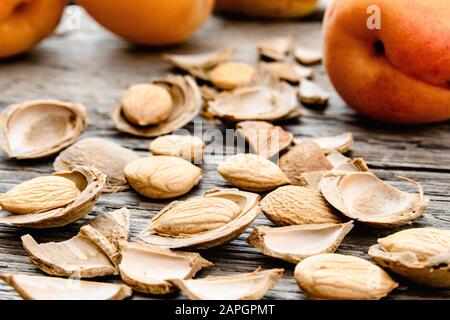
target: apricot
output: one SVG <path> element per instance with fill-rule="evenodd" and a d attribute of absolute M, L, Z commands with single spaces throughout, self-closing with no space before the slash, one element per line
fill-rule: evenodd
<path fill-rule="evenodd" d="M 446 0 L 415 0 L 403 1 L 381 0 L 334 0 L 327 9 L 324 24 L 324 59 L 326 68 L 333 85 L 346 103 L 367 117 L 386 122 L 408 124 L 431 123 L 450 119 L 450 2 Z M 376 13 L 372 8 L 378 8 L 380 26 L 368 24 L 368 20 Z"/>
<path fill-rule="evenodd" d="M 38 43 L 52 33 L 57 26 L 62 16 L 66 4 L 66 0 L 0 0 L 0 58 L 10 57 L 28 51 Z"/>
<path fill-rule="evenodd" d="M 214 0 L 78 0 L 77 2 L 99 23 L 112 32 L 124 38 L 136 43 L 147 45 L 167 45 L 179 43 L 188 39 L 197 29 L 203 25 L 211 13 L 214 6 Z"/>
<path fill-rule="evenodd" d="M 252 17 L 265 18 L 299 18 L 311 14 L 317 7 L 318 0 L 217 0 L 216 10 L 219 12 L 244 15 Z"/>

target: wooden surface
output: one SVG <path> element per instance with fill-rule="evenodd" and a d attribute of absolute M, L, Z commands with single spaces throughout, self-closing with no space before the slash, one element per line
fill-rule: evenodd
<path fill-rule="evenodd" d="M 236 21 L 215 17 L 186 45 L 160 50 L 134 47 L 92 24 L 87 17 L 82 16 L 82 29 L 54 36 L 43 43 L 30 54 L 0 63 L 0 108 L 28 99 L 51 98 L 81 102 L 89 108 L 89 127 L 82 137 L 98 136 L 111 139 L 146 156 L 149 141 L 116 132 L 108 113 L 129 85 L 147 81 L 171 71 L 170 66 L 159 58 L 162 52 L 190 53 L 207 51 L 225 47 L 233 47 L 239 50 L 235 58 L 252 64 L 257 63 L 256 42 L 269 36 L 293 34 L 296 44 L 319 48 L 321 36 L 320 13 L 305 21 L 274 22 Z M 284 128 L 298 136 L 318 136 L 349 131 L 355 132 L 356 141 L 351 156 L 365 158 L 371 169 L 381 178 L 410 190 L 409 186 L 395 179 L 395 175 L 402 175 L 420 181 L 431 200 L 428 211 L 413 227 L 432 226 L 450 229 L 450 123 L 429 126 L 404 128 L 384 125 L 361 119 L 334 94 L 329 109 L 324 113 L 308 111 L 300 120 L 283 124 Z M 0 226 L 0 273 L 18 272 L 32 274 L 43 274 L 28 259 L 20 241 L 22 235 L 30 233 L 40 242 L 65 240 L 76 234 L 81 224 L 97 214 L 127 206 L 132 212 L 131 223 L 132 235 L 136 235 L 168 201 L 152 202 L 130 191 L 122 193 L 102 195 L 93 212 L 83 220 L 64 228 L 39 231 Z M 299 290 L 293 278 L 293 265 L 264 256 L 245 242 L 249 229 L 236 240 L 224 246 L 203 252 L 203 256 L 215 263 L 213 268 L 200 272 L 200 276 L 252 271 L 259 266 L 264 268 L 281 267 L 286 269 L 285 275 L 267 295 L 268 299 L 304 299 L 305 295 Z M 0 154 L 0 193 L 23 181 L 52 172 L 52 159 L 36 161 L 13 161 Z M 367 249 L 380 238 L 397 230 L 371 229 L 357 224 L 337 252 L 367 258 Z M 214 187 L 231 187 L 216 171 L 217 163 L 223 158 L 219 155 L 208 156 L 202 167 L 205 173 L 200 186 L 181 199 L 196 195 Z M 387 299 L 450 299 L 450 290 L 430 290 L 400 281 L 410 289 L 394 291 Z M 0 299 L 17 299 L 15 292 L 2 282 L 0 288 Z M 332 91 L 321 65 L 316 68 L 316 80 Z M 216 128 L 225 129 L 199 117 L 195 120 L 203 123 L 203 132 Z M 261 213 L 254 225 L 271 225 Z M 134 298 L 155 298 L 136 294 Z M 104 281 L 119 281 L 112 276 Z M 170 298 L 186 298 L 176 295 Z M 193 124 L 186 126 L 192 130 Z M 205 133 L 205 142 L 209 139 Z"/>

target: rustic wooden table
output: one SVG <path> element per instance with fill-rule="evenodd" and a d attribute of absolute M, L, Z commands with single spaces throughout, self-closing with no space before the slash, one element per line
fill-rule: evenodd
<path fill-rule="evenodd" d="M 148 153 L 149 140 L 136 138 L 116 131 L 108 114 L 128 85 L 147 81 L 152 77 L 160 77 L 171 70 L 170 66 L 159 58 L 162 52 L 190 53 L 207 51 L 230 46 L 239 50 L 235 58 L 253 64 L 257 62 L 256 44 L 259 40 L 272 36 L 291 34 L 295 37 L 295 43 L 317 48 L 321 45 L 321 12 L 304 21 L 272 22 L 238 21 L 217 17 L 211 18 L 204 28 L 190 41 L 182 46 L 157 50 L 137 48 L 96 26 L 84 14 L 81 18 L 81 29 L 53 36 L 29 54 L 0 63 L 0 108 L 24 100 L 42 98 L 54 98 L 84 103 L 89 109 L 89 126 L 83 137 L 97 136 L 111 139 L 144 155 Z M 364 120 L 347 108 L 337 95 L 333 94 L 330 107 L 324 112 L 309 111 L 298 121 L 283 123 L 284 128 L 299 136 L 318 136 L 349 131 L 354 132 L 356 140 L 351 156 L 364 157 L 374 173 L 396 186 L 409 187 L 395 178 L 395 174 L 406 176 L 421 182 L 431 200 L 428 211 L 413 227 L 433 226 L 450 229 L 450 122 L 431 126 L 409 127 L 389 126 Z M 21 235 L 30 233 L 40 242 L 65 240 L 76 234 L 81 224 L 99 213 L 126 206 L 132 211 L 131 224 L 133 236 L 146 226 L 151 217 L 169 202 L 165 201 L 152 202 L 131 191 L 122 193 L 102 195 L 94 210 L 82 221 L 60 229 L 38 231 L 0 226 L 0 273 L 18 272 L 32 274 L 42 274 L 29 260 L 20 240 Z M 293 265 L 264 256 L 246 243 L 248 230 L 236 240 L 224 246 L 203 252 L 204 256 L 216 265 L 198 276 L 252 271 L 259 266 L 266 268 L 280 267 L 286 269 L 285 275 L 267 295 L 268 299 L 305 299 L 305 295 L 299 290 L 293 278 Z M 14 161 L 0 154 L 0 192 L 4 192 L 20 182 L 52 172 L 52 159 L 33 161 Z M 380 238 L 397 230 L 373 229 L 358 224 L 337 251 L 369 259 L 366 250 Z M 231 187 L 215 170 L 221 156 L 208 156 L 203 166 L 204 174 L 201 185 L 183 198 L 198 195 L 213 187 Z M 393 292 L 388 299 L 450 299 L 450 290 L 434 290 L 423 288 L 400 281 L 409 288 Z M 0 283 L 0 299 L 19 299 L 18 295 L 5 284 Z M 321 65 L 316 70 L 316 79 L 328 89 L 333 90 Z M 203 121 L 203 133 L 215 128 L 224 131 L 224 127 L 200 118 L 196 121 Z M 253 224 L 271 225 L 262 214 Z M 134 294 L 135 299 L 158 298 Z M 102 280 L 119 281 L 112 277 Z M 186 298 L 182 295 L 169 298 Z M 191 123 L 187 128 L 194 129 Z"/>

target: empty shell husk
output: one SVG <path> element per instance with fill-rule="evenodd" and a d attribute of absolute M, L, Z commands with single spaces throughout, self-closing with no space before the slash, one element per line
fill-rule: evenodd
<path fill-rule="evenodd" d="M 0 146 L 10 158 L 23 159 L 32 159 L 46 157 L 55 154 L 61 150 L 74 143 L 85 129 L 87 125 L 87 114 L 83 105 L 53 100 L 36 100 L 10 106 L 3 111 L 0 115 Z"/>
<path fill-rule="evenodd" d="M 175 289 L 174 285 L 166 280 L 171 279 L 191 279 L 200 269 L 212 266 L 212 263 L 202 258 L 198 253 L 182 252 L 173 251 L 168 249 L 136 243 L 123 244 L 121 255 L 121 262 L 119 266 L 121 278 L 127 284 L 136 291 L 147 294 L 155 294 L 160 295 L 172 293 Z"/>
<path fill-rule="evenodd" d="M 54 276 L 87 278 L 117 274 L 116 266 L 118 262 L 119 246 L 119 242 L 127 240 L 129 233 L 129 211 L 125 208 L 113 212 L 101 214 L 80 229 L 79 233 L 70 239 L 62 242 L 37 243 L 32 236 L 28 234 L 22 237 L 22 243 L 30 258 L 30 261 L 44 272 Z"/>
<path fill-rule="evenodd" d="M 47 211 L 29 214 L 19 215 L 13 215 L 6 213 L 0 216 L 0 223 L 5 225 L 40 229 L 61 227 L 77 221 L 91 211 L 101 193 L 106 181 L 106 176 L 95 169 L 81 166 L 75 166 L 72 171 L 63 171 L 54 173 L 55 176 L 63 177 L 74 181 L 80 191 L 80 195 L 73 201 L 67 205 Z"/>
<path fill-rule="evenodd" d="M 186 71 L 195 77 L 204 80 L 209 80 L 208 70 L 210 70 L 219 64 L 228 61 L 234 55 L 235 51 L 234 49 L 222 49 L 218 51 L 198 54 L 164 54 L 163 58 L 171 63 L 178 68 Z"/>
<path fill-rule="evenodd" d="M 403 192 L 387 184 L 379 179 L 373 174 L 369 172 L 349 172 L 351 173 L 332 171 L 325 174 L 321 180 L 320 185 L 320 190 L 329 203 L 343 214 L 352 219 L 372 226 L 381 227 L 394 227 L 408 224 L 422 216 L 427 207 L 428 199 L 424 197 L 422 188 L 419 183 L 406 179 L 417 186 L 419 190 L 418 194 Z"/>
<path fill-rule="evenodd" d="M 200 279 L 183 280 L 177 279 L 171 281 L 179 288 L 192 300 L 260 300 L 274 285 L 282 276 L 284 271 L 283 269 L 272 269 L 261 271 L 258 269 L 251 273 L 245 273 L 227 276 L 211 276 Z"/>
<path fill-rule="evenodd" d="M 228 222 L 216 228 L 212 228 L 207 231 L 191 234 L 182 234 L 174 235 L 160 234 L 153 229 L 155 222 L 164 217 L 164 215 L 173 209 L 184 205 L 188 201 L 178 201 L 174 202 L 165 208 L 153 218 L 150 226 L 141 233 L 138 238 L 148 244 L 166 248 L 183 248 L 192 247 L 205 249 L 221 245 L 231 241 L 238 237 L 256 218 L 260 212 L 259 201 L 259 195 L 252 193 L 239 191 L 238 189 L 214 189 L 205 193 L 202 197 L 214 200 L 215 199 L 227 200 L 236 204 L 239 208 L 240 212 Z M 204 207 L 196 205 L 194 208 L 199 214 L 204 211 L 199 209 L 207 209 L 208 204 Z M 198 218 L 194 221 L 190 218 L 182 221 L 185 224 L 190 224 L 197 223 Z M 203 215 L 201 220 L 205 225 L 210 221 L 208 215 Z M 190 212 L 187 207 L 186 212 Z"/>
<path fill-rule="evenodd" d="M 450 288 L 450 230 L 442 230 L 428 227 L 426 228 L 417 228 L 404 230 L 384 238 L 378 239 L 378 244 L 370 247 L 369 254 L 378 264 L 412 281 L 426 286 L 442 288 Z"/>
<path fill-rule="evenodd" d="M 345 153 L 350 150 L 353 143 L 353 133 L 349 132 L 338 134 L 339 135 L 321 137 L 317 138 L 298 138 L 293 141 L 298 144 L 308 139 L 312 140 L 318 144 L 325 154 L 329 154 L 335 152 Z"/>
<path fill-rule="evenodd" d="M 107 175 L 106 183 L 103 192 L 118 192 L 128 189 L 129 187 L 123 172 L 125 166 L 129 163 L 139 158 L 138 154 L 131 150 L 123 147 L 109 140 L 98 138 L 87 138 L 76 143 L 59 154 L 53 165 L 55 171 L 70 170 L 74 165 L 78 165 L 91 167 L 91 165 Z"/>
<path fill-rule="evenodd" d="M 297 263 L 310 256 L 326 253 L 333 253 L 338 247 L 344 238 L 354 226 L 351 220 L 350 222 L 342 224 L 334 224 L 330 223 L 322 224 L 298 225 L 274 228 L 263 226 L 259 226 L 255 227 L 247 239 L 249 243 L 266 255 L 293 263 Z"/>
<path fill-rule="evenodd" d="M 21 297 L 26 300 L 122 300 L 131 296 L 132 290 L 128 286 L 121 284 L 117 284 L 97 282 L 41 276 L 33 276 L 21 274 L 2 274 L 0 279 L 5 281 L 16 290 Z"/>
<path fill-rule="evenodd" d="M 202 97 L 198 86 L 192 77 L 188 76 L 182 76 L 168 75 L 165 79 L 152 81 L 152 84 L 160 86 L 166 89 L 170 94 L 172 98 L 173 104 L 172 112 L 167 120 L 157 125 L 149 126 L 141 126 L 135 125 L 126 120 L 122 111 L 122 106 L 116 107 L 113 111 L 112 118 L 118 130 L 138 136 L 147 137 L 154 137 L 171 133 L 176 130 L 181 128 L 190 122 L 200 113 L 202 106 Z"/>
<path fill-rule="evenodd" d="M 273 60 L 284 60 L 287 55 L 292 48 L 292 36 L 281 36 L 267 39 L 262 41 L 258 44 L 258 51 L 261 56 Z"/>
<path fill-rule="evenodd" d="M 209 102 L 208 108 L 208 112 L 218 118 L 229 121 L 234 122 L 249 120 L 255 120 L 274 121 L 294 117 L 298 117 L 301 113 L 295 91 L 291 86 L 282 82 L 272 81 L 269 83 L 239 88 L 229 92 L 224 92 L 220 94 L 213 100 Z"/>
<path fill-rule="evenodd" d="M 285 131 L 281 127 L 272 125 L 271 123 L 263 121 L 244 121 L 238 123 L 236 127 L 239 135 L 248 142 L 256 154 L 260 155 L 266 158 L 271 158 L 279 153 L 290 145 L 293 139 L 292 133 Z"/>
<path fill-rule="evenodd" d="M 260 72 L 264 72 L 266 71 L 275 79 L 287 81 L 291 83 L 298 84 L 304 79 L 312 79 L 314 74 L 313 69 L 304 66 L 291 64 L 286 62 L 261 62 L 258 66 Z"/>

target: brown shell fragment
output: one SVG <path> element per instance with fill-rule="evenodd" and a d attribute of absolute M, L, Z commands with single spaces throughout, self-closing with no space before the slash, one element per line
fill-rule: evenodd
<path fill-rule="evenodd" d="M 266 71 L 274 78 L 280 80 L 289 81 L 287 82 L 298 84 L 304 79 L 312 79 L 314 73 L 313 69 L 299 65 L 296 65 L 285 62 L 263 62 L 259 64 L 259 68 L 262 72 Z"/>
<path fill-rule="evenodd" d="M 311 140 L 305 140 L 296 145 L 279 159 L 279 166 L 288 177 L 293 185 L 304 185 L 304 180 L 301 174 L 308 172 L 321 171 L 325 171 L 333 169 L 333 166 L 327 158 L 318 144 Z"/>
<path fill-rule="evenodd" d="M 294 50 L 294 56 L 297 61 L 302 64 L 306 65 L 310 65 L 315 64 L 321 62 L 322 58 L 322 52 L 318 50 L 309 49 L 307 48 L 299 47 Z"/>
<path fill-rule="evenodd" d="M 297 263 L 310 256 L 326 253 L 333 253 L 338 247 L 344 238 L 350 231 L 353 227 L 353 222 L 339 224 L 331 224 L 333 223 L 320 224 L 298 225 L 274 228 L 263 226 L 258 226 L 253 229 L 247 240 L 249 243 L 266 255 L 293 263 Z"/>
<path fill-rule="evenodd" d="M 121 284 L 117 284 L 97 282 L 41 276 L 33 276 L 21 274 L 2 274 L 0 279 L 5 281 L 16 290 L 21 297 L 26 300 L 122 300 L 131 296 L 132 290 L 128 286 Z"/>
<path fill-rule="evenodd" d="M 180 157 L 186 160 L 191 161 L 195 163 L 200 162 L 203 158 L 205 143 L 199 138 L 194 136 L 186 135 L 173 135 L 162 136 L 157 138 L 150 143 L 149 150 L 155 155 L 160 155 Z"/>
<path fill-rule="evenodd" d="M 32 159 L 46 157 L 55 154 L 61 150 L 74 143 L 85 129 L 87 125 L 87 115 L 84 106 L 77 104 L 53 100 L 37 100 L 9 106 L 0 115 L 0 148 L 3 149 L 10 158 L 23 159 Z"/>
<path fill-rule="evenodd" d="M 297 144 L 309 139 L 317 143 L 322 150 L 326 154 L 330 154 L 335 152 L 344 153 L 348 152 L 351 148 L 353 144 L 354 139 L 353 138 L 353 133 L 349 132 L 344 133 L 332 136 L 327 136 L 316 138 L 298 138 L 293 141 Z"/>
<path fill-rule="evenodd" d="M 202 170 L 191 163 L 181 158 L 168 156 L 153 156 L 151 157 L 138 159 L 128 164 L 124 170 L 125 175 L 132 188 L 142 195 L 154 199 L 165 199 L 177 197 L 186 194 L 195 186 L 199 183 L 202 176 Z"/>
<path fill-rule="evenodd" d="M 266 294 L 283 275 L 284 269 L 271 269 L 263 271 L 258 269 L 251 273 L 244 273 L 227 276 L 210 276 L 205 278 L 199 279 L 184 280 L 178 279 L 171 281 L 187 295 L 189 299 L 194 300 L 259 300 Z"/>
<path fill-rule="evenodd" d="M 110 275 L 116 274 L 116 265 L 118 261 L 119 247 L 119 241 L 126 241 L 129 233 L 129 214 L 128 209 L 124 208 L 110 213 L 105 213 L 100 215 L 81 228 L 79 234 L 66 241 L 60 242 L 51 242 L 38 244 L 31 235 L 27 234 L 21 238 L 24 247 L 30 257 L 30 261 L 44 272 L 54 276 L 68 277 L 73 276 L 81 278 L 87 278 Z"/>
<path fill-rule="evenodd" d="M 232 184 L 242 189 L 257 192 L 272 190 L 280 186 L 290 183 L 290 181 L 278 166 L 271 161 L 261 156 L 254 154 L 237 154 L 228 158 L 218 166 L 218 170 L 219 174 Z"/>
<path fill-rule="evenodd" d="M 170 213 L 173 208 L 184 208 L 187 219 L 179 220 L 184 226 L 192 225 L 196 225 L 199 220 L 193 215 L 196 211 L 205 224 L 207 224 L 216 217 L 210 218 L 205 212 L 212 213 L 207 209 L 208 204 L 201 206 L 197 205 L 193 208 L 189 205 L 192 201 L 175 201 L 165 208 L 153 218 L 151 224 L 140 234 L 139 239 L 148 244 L 165 248 L 188 248 L 188 247 L 205 249 L 221 245 L 231 241 L 238 237 L 256 218 L 260 214 L 259 199 L 259 195 L 252 193 L 240 191 L 236 189 L 214 189 L 205 193 L 202 197 L 210 200 L 219 199 L 233 202 L 240 207 L 240 213 L 227 223 L 223 223 L 215 228 L 210 228 L 206 231 L 190 234 L 182 234 L 174 235 L 160 234 L 152 228 L 158 220 L 163 219 L 166 213 Z M 234 212 L 234 206 L 229 207 L 227 203 L 227 212 Z M 181 217 L 181 209 L 178 216 Z"/>
<path fill-rule="evenodd" d="M 169 279 L 191 279 L 200 269 L 212 266 L 212 263 L 202 258 L 198 253 L 182 252 L 173 251 L 169 249 L 162 248 L 136 243 L 129 243 L 123 246 L 121 254 L 121 261 L 119 267 L 121 278 L 127 284 L 134 290 L 146 294 L 151 294 L 162 295 L 172 293 L 176 289 L 173 284 L 167 281 Z"/>
<path fill-rule="evenodd" d="M 379 179 L 373 174 L 369 172 L 344 172 L 332 171 L 325 174 L 320 183 L 321 192 L 330 204 L 346 216 L 357 221 L 376 227 L 394 227 L 408 224 L 422 216 L 426 209 L 428 204 L 428 199 L 424 197 L 422 188 L 417 182 L 407 179 L 406 180 L 416 185 L 419 190 L 418 194 L 403 192 L 387 184 Z"/>
<path fill-rule="evenodd" d="M 198 54 L 164 54 L 163 57 L 166 60 L 170 62 L 175 66 L 190 73 L 193 76 L 199 78 L 203 80 L 209 80 L 208 71 L 212 69 L 219 64 L 228 61 L 235 53 L 235 49 L 222 49 L 218 51 Z"/>
<path fill-rule="evenodd" d="M 317 84 L 309 80 L 305 79 L 300 84 L 299 89 L 299 93 L 300 101 L 305 105 L 319 107 L 326 107 L 331 97 L 330 93 L 326 91 Z"/>
<path fill-rule="evenodd" d="M 414 228 L 401 231 L 384 238 L 378 239 L 378 244 L 370 247 L 369 254 L 373 260 L 382 266 L 414 282 L 427 286 L 441 288 L 450 288 L 450 230 L 442 230 L 428 227 L 426 228 Z"/>
<path fill-rule="evenodd" d="M 285 186 L 279 188 L 265 196 L 261 203 L 262 211 L 269 220 L 279 226 L 283 226 L 309 224 L 338 223 L 342 222 L 320 193 L 312 189 L 298 186 Z"/>
<path fill-rule="evenodd" d="M 370 171 L 366 163 L 363 158 L 356 158 L 352 159 L 345 156 L 338 152 L 333 152 L 329 154 L 328 153 L 327 158 L 333 166 L 333 170 L 336 171 L 347 172 Z"/>
<path fill-rule="evenodd" d="M 109 140 L 98 138 L 88 138 L 79 141 L 59 154 L 53 164 L 55 171 L 70 170 L 73 166 L 78 165 L 92 167 L 96 168 L 107 175 L 106 184 L 102 192 L 117 192 L 125 190 L 129 188 L 123 172 L 125 166 L 129 163 L 139 158 L 138 154 L 131 150 L 123 147 Z"/>
<path fill-rule="evenodd" d="M 305 259 L 296 266 L 294 274 L 299 287 L 311 297 L 317 299 L 348 300 L 377 300 L 386 296 L 399 285 L 388 274 L 377 266 L 364 259 L 356 257 L 332 253 L 311 256 Z"/>
<path fill-rule="evenodd" d="M 176 130 L 181 128 L 190 122 L 200 113 L 202 106 L 202 98 L 199 87 L 191 76 L 182 76 L 168 75 L 165 79 L 152 81 L 153 85 L 160 86 L 165 89 L 170 93 L 173 103 L 173 109 L 168 119 L 156 125 L 150 126 L 140 126 L 130 123 L 124 116 L 122 106 L 116 107 L 113 111 L 112 118 L 118 130 L 137 136 L 148 137 L 154 137 L 171 133 Z"/>
<path fill-rule="evenodd" d="M 271 158 L 279 153 L 290 145 L 293 139 L 292 133 L 285 131 L 281 127 L 272 125 L 271 123 L 262 121 L 245 121 L 237 123 L 236 127 L 238 132 L 242 138 L 246 140 L 255 152 L 257 154 L 267 158 Z"/>
<path fill-rule="evenodd" d="M 281 36 L 279 37 L 270 38 L 260 42 L 258 45 L 258 51 L 261 56 L 269 59 L 278 61 L 280 60 L 284 60 L 292 48 L 292 36 Z"/>
<path fill-rule="evenodd" d="M 295 89 L 286 83 L 274 81 L 269 84 L 239 88 L 230 92 L 224 92 L 218 95 L 214 100 L 209 102 L 208 111 L 211 115 L 228 121 L 235 122 L 249 120 L 255 120 L 274 121 L 287 118 L 297 117 L 301 114 L 296 94 Z"/>
<path fill-rule="evenodd" d="M 64 226 L 79 220 L 91 211 L 101 193 L 106 181 L 106 176 L 95 169 L 81 166 L 75 166 L 72 171 L 63 171 L 54 173 L 55 176 L 63 177 L 74 181 L 81 193 L 75 200 L 65 206 L 60 207 L 47 211 L 36 213 L 22 215 L 0 214 L 0 224 L 12 226 L 34 228 L 38 229 L 51 228 L 55 228 Z"/>

